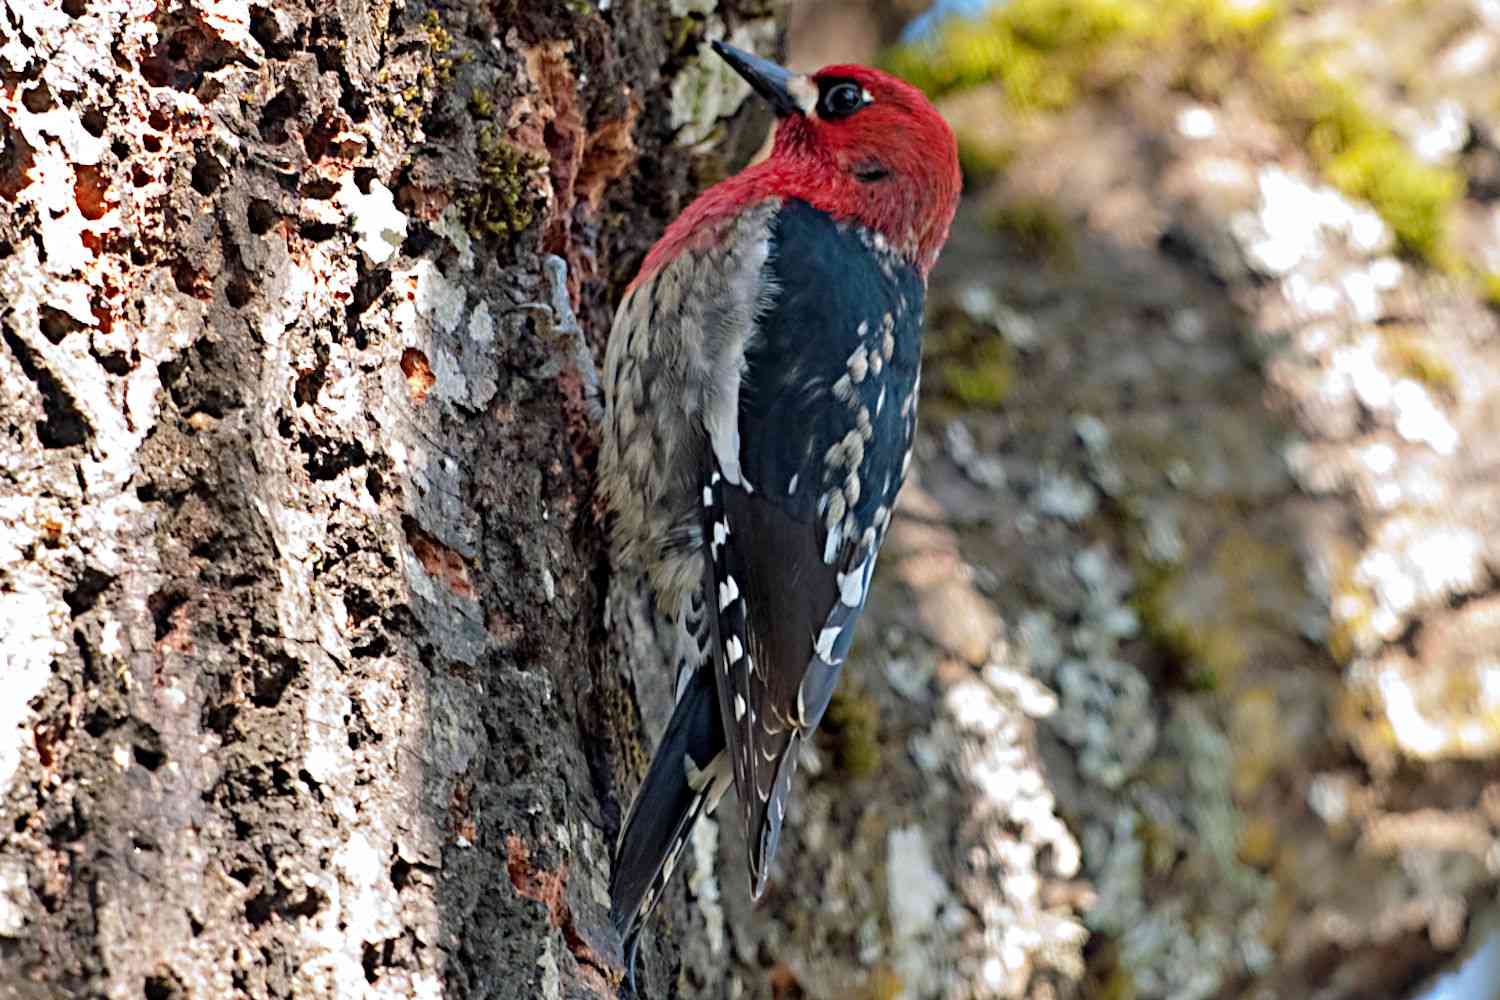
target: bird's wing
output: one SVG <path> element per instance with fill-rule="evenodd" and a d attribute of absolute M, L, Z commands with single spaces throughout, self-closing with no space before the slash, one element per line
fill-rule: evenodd
<path fill-rule="evenodd" d="M 764 280 L 775 292 L 748 345 L 734 427 L 710 429 L 713 447 L 705 458 L 702 530 L 711 558 L 708 600 L 720 705 L 748 842 L 754 893 L 759 896 L 777 847 L 800 742 L 808 738 L 827 708 L 865 600 L 881 539 L 905 473 L 913 431 L 919 375 L 923 283 L 919 274 L 861 231 L 841 225 L 802 202 L 790 201 L 776 217 Z M 721 458 L 736 443 L 737 468 L 728 468 Z"/>

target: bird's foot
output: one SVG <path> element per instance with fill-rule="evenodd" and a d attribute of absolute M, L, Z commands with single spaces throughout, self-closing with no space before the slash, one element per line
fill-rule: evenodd
<path fill-rule="evenodd" d="M 564 259 L 556 255 L 547 255 L 543 260 L 543 268 L 548 281 L 550 298 L 548 302 L 525 303 L 515 308 L 548 315 L 549 335 L 566 350 L 582 386 L 583 403 L 586 415 L 594 427 L 602 427 L 604 414 L 599 376 L 589 344 L 573 309 L 567 287 L 568 269 Z"/>
<path fill-rule="evenodd" d="M 622 999 L 639 997 L 636 976 L 636 963 L 639 941 L 640 928 L 628 934 L 623 943 L 623 951 L 626 975 L 625 990 L 622 994 Z"/>

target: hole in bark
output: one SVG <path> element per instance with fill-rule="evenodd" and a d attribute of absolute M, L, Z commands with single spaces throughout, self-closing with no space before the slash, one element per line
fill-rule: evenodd
<path fill-rule="evenodd" d="M 255 670 L 252 679 L 252 703 L 260 707 L 274 707 L 278 704 L 288 688 L 300 671 L 297 662 L 286 656 L 279 654 L 265 658 Z"/>
<path fill-rule="evenodd" d="M 322 159 L 326 154 L 333 137 L 339 130 L 338 125 L 325 113 L 314 124 L 303 137 L 303 143 L 304 149 L 310 161 L 315 162 Z"/>
<path fill-rule="evenodd" d="M 211 298 L 211 292 L 205 276 L 193 267 L 186 258 L 180 258 L 172 264 L 172 276 L 177 289 L 184 294 L 206 300 Z"/>
<path fill-rule="evenodd" d="M 95 359 L 106 372 L 117 377 L 122 377 L 129 374 L 133 367 L 130 356 L 123 352 L 113 352 L 104 355 L 94 354 Z"/>
<path fill-rule="evenodd" d="M 384 268 L 364 275 L 354 286 L 354 295 L 350 299 L 350 305 L 345 312 L 345 317 L 352 327 L 359 315 L 374 304 L 390 287 L 390 271 Z"/>
<path fill-rule="evenodd" d="M 133 186 L 138 187 L 143 187 L 151 183 L 152 177 L 142 164 L 132 164 L 131 177 Z M 144 254 L 142 258 L 144 261 Z"/>
<path fill-rule="evenodd" d="M 384 491 L 383 479 L 378 469 L 372 468 L 367 472 L 366 481 L 366 488 L 373 501 L 378 505 L 381 501 Z"/>
<path fill-rule="evenodd" d="M 72 398 L 49 372 L 43 368 L 27 346 L 7 329 L 3 339 L 17 359 L 24 373 L 36 386 L 42 398 L 43 418 L 36 423 L 36 433 L 41 444 L 47 449 L 64 448 L 85 443 L 90 428 Z"/>
<path fill-rule="evenodd" d="M 67 15 L 75 19 L 83 16 L 86 11 L 86 4 L 85 0 L 63 0 L 62 8 Z"/>
<path fill-rule="evenodd" d="M 378 970 L 380 966 L 379 950 L 373 942 L 364 942 L 362 950 L 362 964 L 367 982 L 374 984 L 378 978 Z"/>
<path fill-rule="evenodd" d="M 186 595 L 174 592 L 158 591 L 148 597 L 147 606 L 153 618 L 155 633 L 155 638 L 158 642 L 165 638 L 173 629 L 172 615 L 188 601 Z"/>
<path fill-rule="evenodd" d="M 262 891 L 246 903 L 245 908 L 246 919 L 252 927 L 257 929 L 265 924 L 270 918 L 272 914 L 272 898 Z"/>
<path fill-rule="evenodd" d="M 39 309 L 39 324 L 41 331 L 50 343 L 57 345 L 69 334 L 82 328 L 82 324 L 67 313 L 48 305 L 42 305 Z"/>
<path fill-rule="evenodd" d="M 173 75 L 173 68 L 169 60 L 162 55 L 153 55 L 141 61 L 140 70 L 143 77 L 153 86 L 162 87 L 166 86 L 171 82 Z M 117 63 L 122 57 L 117 51 Z M 122 68 L 129 67 L 127 62 Z"/>
<path fill-rule="evenodd" d="M 22 103 L 31 113 L 39 114 L 44 113 L 52 107 L 52 100 L 50 92 L 45 83 L 38 82 L 36 86 L 26 91 L 22 97 Z"/>
<path fill-rule="evenodd" d="M 315 178 L 302 185 L 301 193 L 304 197 L 315 200 L 331 200 L 337 192 L 339 186 L 333 181 L 326 178 Z"/>
<path fill-rule="evenodd" d="M 170 975 L 157 974 L 146 978 L 144 982 L 143 995 L 146 1000 L 178 1000 L 182 995 L 180 987 Z"/>
<path fill-rule="evenodd" d="M 158 109 L 153 109 L 148 116 L 148 124 L 154 131 L 163 132 L 167 131 L 170 125 L 170 120 L 162 110 Z"/>
<path fill-rule="evenodd" d="M 0 144 L 0 198 L 13 202 L 20 192 L 32 182 L 30 171 L 34 161 L 34 150 L 21 133 L 13 129 L 2 129 L 0 135 L 4 142 Z"/>
<path fill-rule="evenodd" d="M 284 894 L 271 895 L 263 890 L 245 905 L 246 920 L 255 928 L 262 926 L 277 912 L 285 917 L 308 918 L 316 915 L 323 907 L 328 897 L 315 888 L 309 887 L 303 897 L 295 901 L 289 901 Z"/>
<path fill-rule="evenodd" d="M 204 727 L 222 736 L 228 736 L 239 710 L 235 704 L 226 702 L 218 705 L 208 707 L 204 713 Z"/>
<path fill-rule="evenodd" d="M 152 134 L 146 134 L 142 136 L 142 143 L 145 150 L 149 152 L 159 152 L 162 146 L 160 137 Z"/>
<path fill-rule="evenodd" d="M 400 361 L 400 365 L 406 381 L 410 399 L 414 405 L 421 405 L 430 393 L 436 381 L 428 359 L 422 351 L 414 348 L 409 348 L 404 351 Z"/>
<path fill-rule="evenodd" d="M 247 212 L 247 219 L 251 232 L 256 235 L 263 235 L 270 230 L 275 223 L 277 214 L 270 202 L 263 199 L 252 199 Z"/>
<path fill-rule="evenodd" d="M 212 195 L 220 186 L 226 173 L 214 156 L 205 150 L 200 150 L 196 155 L 191 176 L 192 188 L 204 196 Z"/>
<path fill-rule="evenodd" d="M 227 284 L 225 290 L 226 299 L 231 307 L 237 310 L 245 307 L 253 297 L 253 287 L 245 274 L 236 274 Z"/>
<path fill-rule="evenodd" d="M 294 383 L 294 399 L 298 405 L 309 405 L 315 403 L 319 392 L 326 381 L 326 377 L 322 368 L 318 367 L 307 371 L 300 372 Z"/>
<path fill-rule="evenodd" d="M 91 221 L 101 219 L 107 210 L 105 195 L 110 183 L 102 174 L 101 168 L 97 165 L 80 165 L 75 168 L 75 199 L 84 218 Z"/>
<path fill-rule="evenodd" d="M 380 608 L 377 600 L 371 592 L 357 583 L 350 583 L 345 592 L 346 609 L 348 613 L 348 621 L 351 626 L 359 626 L 369 619 L 378 615 Z"/>
<path fill-rule="evenodd" d="M 97 108 L 90 108 L 81 114 L 80 121 L 84 129 L 95 138 L 100 138 L 104 132 L 107 122 L 105 115 Z"/>
<path fill-rule="evenodd" d="M 150 771 L 155 772 L 165 762 L 166 756 L 164 752 L 137 745 L 132 748 L 133 756 L 136 762 Z"/>
<path fill-rule="evenodd" d="M 371 658 L 385 655 L 389 651 L 390 645 L 385 635 L 377 635 L 365 644 L 353 647 L 350 654 L 355 658 Z"/>
<path fill-rule="evenodd" d="M 319 481 L 330 481 L 349 468 L 365 465 L 368 458 L 361 443 L 357 441 L 340 442 L 321 435 L 302 435 L 297 446 L 305 455 L 305 466 L 312 479 Z"/>
<path fill-rule="evenodd" d="M 64 599 L 73 617 L 86 613 L 94 607 L 100 595 L 115 578 L 90 567 L 85 569 L 78 583 L 64 594 Z"/>
<path fill-rule="evenodd" d="M 412 866 L 399 856 L 393 863 L 390 870 L 390 877 L 393 887 L 398 891 L 406 887 L 409 882 Z"/>
<path fill-rule="evenodd" d="M 309 887 L 302 899 L 285 907 L 283 912 L 287 915 L 306 919 L 314 916 L 322 909 L 327 897 L 318 889 Z"/>
<path fill-rule="evenodd" d="M 180 356 L 163 362 L 159 368 L 159 372 L 163 388 L 172 389 L 181 378 L 186 369 L 187 359 Z"/>
<path fill-rule="evenodd" d="M 274 145 L 279 145 L 288 141 L 289 136 L 286 127 L 286 122 L 298 114 L 302 108 L 302 97 L 295 87 L 289 87 L 279 93 L 268 102 L 263 110 L 257 126 L 262 139 Z"/>
<path fill-rule="evenodd" d="M 97 739 L 112 729 L 118 724 L 116 719 L 101 711 L 90 715 L 84 723 L 83 730 L 91 737 Z"/>
<path fill-rule="evenodd" d="M 407 237 L 402 244 L 401 251 L 404 255 L 419 256 L 425 253 L 438 239 L 436 233 L 429 227 L 421 223 L 414 223 L 409 228 Z"/>
<path fill-rule="evenodd" d="M 33 731 L 33 744 L 37 752 L 38 759 L 42 766 L 49 769 L 53 766 L 56 759 L 52 749 L 62 735 L 63 729 L 55 724 L 41 723 L 36 726 Z"/>
<path fill-rule="evenodd" d="M 314 47 L 314 53 L 320 73 L 338 73 L 341 65 L 337 58 L 341 50 L 333 45 L 324 44 Z M 322 37 L 322 32 L 318 37 Z"/>
<path fill-rule="evenodd" d="M 339 231 L 338 227 L 330 223 L 308 221 L 302 223 L 299 227 L 299 235 L 311 242 L 323 242 L 336 236 Z"/>
<path fill-rule="evenodd" d="M 279 46 L 280 31 L 273 14 L 267 7 L 257 5 L 250 8 L 250 34 L 273 58 L 282 58 L 287 54 L 285 46 Z"/>

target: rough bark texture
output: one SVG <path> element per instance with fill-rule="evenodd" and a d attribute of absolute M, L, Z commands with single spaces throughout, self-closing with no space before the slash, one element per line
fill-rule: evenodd
<path fill-rule="evenodd" d="M 639 773 L 639 726 L 627 675 L 605 664 L 599 534 L 591 504 L 592 437 L 547 314 L 538 254 L 561 253 L 597 351 L 619 289 L 660 227 L 726 163 L 723 120 L 740 108 L 747 90 L 698 49 L 710 35 L 769 50 L 777 33 L 770 2 L 463 3 L 437 5 L 8 0 L 0 17 L 0 319 L 0 637 L 0 996 L 136 998 L 318 996 L 566 997 L 611 995 L 620 973 L 604 918 L 607 859 L 630 773 Z"/>

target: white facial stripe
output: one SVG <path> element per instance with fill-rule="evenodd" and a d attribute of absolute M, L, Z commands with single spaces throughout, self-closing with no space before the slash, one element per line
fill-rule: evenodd
<path fill-rule="evenodd" d="M 808 75 L 799 75 L 792 78 L 787 86 L 787 90 L 797 104 L 803 115 L 809 116 L 814 113 L 818 99 L 818 88 Z"/>

